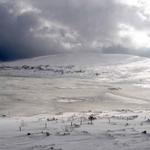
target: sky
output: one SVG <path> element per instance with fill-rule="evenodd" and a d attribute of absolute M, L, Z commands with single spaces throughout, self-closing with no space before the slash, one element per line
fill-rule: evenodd
<path fill-rule="evenodd" d="M 80 52 L 85 53 L 88 51 L 97 51 L 101 53 L 119 53 L 132 54 L 146 56 L 150 56 L 150 0 L 0 0 L 0 60 L 11 60 L 37 56 L 61 53 Z"/>

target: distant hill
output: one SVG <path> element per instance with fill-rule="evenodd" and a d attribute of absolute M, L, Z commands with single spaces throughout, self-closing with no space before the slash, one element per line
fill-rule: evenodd
<path fill-rule="evenodd" d="M 93 53 L 87 52 L 89 53 L 79 53 L 61 54 L 45 56 L 28 59 L 26 59 L 15 61 L 10 62 L 0 63 L 0 75 L 4 75 L 4 76 L 8 75 L 11 76 L 42 77 L 68 77 L 89 78 L 95 78 L 101 81 L 108 82 L 128 82 L 132 83 L 149 82 L 150 80 L 150 59 L 148 58 L 130 55 L 118 54 L 102 54 L 94 52 Z"/>

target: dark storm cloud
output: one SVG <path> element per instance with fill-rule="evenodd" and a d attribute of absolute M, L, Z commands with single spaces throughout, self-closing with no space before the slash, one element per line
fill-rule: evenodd
<path fill-rule="evenodd" d="M 32 10 L 28 11 L 21 9 L 17 2 L 15 3 L 5 3 L 0 5 L 0 17 L 1 21 L 0 22 L 0 58 L 3 59 L 14 59 L 39 55 L 47 54 L 52 53 L 56 53 L 60 48 L 62 49 L 64 48 L 59 45 L 59 42 L 51 40 L 41 35 L 45 33 L 39 30 L 40 26 L 41 27 L 42 22 L 40 21 L 39 12 L 31 9 Z M 36 32 L 37 29 L 37 34 Z M 35 35 L 38 34 L 40 35 Z"/>
<path fill-rule="evenodd" d="M 137 49 L 134 45 L 130 36 L 126 35 L 120 36 L 119 32 L 124 29 L 127 33 L 131 26 L 136 30 L 142 31 L 149 28 L 149 20 L 142 20 L 138 12 L 142 13 L 139 8 L 135 6 L 133 7 L 120 3 L 115 0 L 42 0 L 8 0 L 6 1 L 1 1 L 0 4 L 0 60 L 15 59 L 43 55 L 55 53 L 66 52 L 78 51 L 93 50 L 95 49 L 100 51 L 114 53 L 112 52 L 127 53 L 132 53 L 131 49 Z M 127 25 L 125 29 L 119 26 L 120 24 Z M 142 47 L 141 44 L 138 49 Z"/>

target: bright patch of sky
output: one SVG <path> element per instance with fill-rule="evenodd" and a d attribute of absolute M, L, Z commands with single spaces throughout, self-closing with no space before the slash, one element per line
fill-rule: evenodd
<path fill-rule="evenodd" d="M 123 24 L 119 24 L 120 31 L 119 32 L 119 36 L 124 39 L 125 38 L 129 39 L 132 46 L 133 47 L 137 49 L 142 48 L 149 48 L 150 46 L 150 38 L 147 32 L 137 30 L 133 27 L 129 25 Z"/>

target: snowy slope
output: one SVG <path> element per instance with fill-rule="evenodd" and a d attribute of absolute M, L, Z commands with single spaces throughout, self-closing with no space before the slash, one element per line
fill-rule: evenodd
<path fill-rule="evenodd" d="M 21 60 L 12 62 L 2 63 L 0 65 L 0 146 L 0 150 L 86 150 L 143 150 L 150 149 L 150 125 L 150 101 L 149 99 L 150 95 L 149 91 L 150 79 L 150 60 L 147 58 L 127 55 L 111 54 L 104 54 L 102 55 L 97 53 L 77 54 L 73 54 L 53 55 Z M 91 125 L 88 119 L 90 115 L 94 115 L 96 118 Z M 22 76 L 20 77 L 12 77 L 14 76 Z"/>
<path fill-rule="evenodd" d="M 142 83 L 146 83 L 148 84 L 150 80 L 150 59 L 148 58 L 141 57 L 129 55 L 115 54 L 102 54 L 94 52 L 92 53 L 86 53 L 61 54 L 45 56 L 30 59 L 26 59 L 12 62 L 2 63 L 0 65 L 0 75 L 18 76 L 47 77 L 68 77 L 91 78 L 95 78 L 101 81 L 110 82 L 128 82 L 139 85 L 142 81 Z"/>
<path fill-rule="evenodd" d="M 141 111 L 119 110 L 118 111 L 102 112 L 94 112 L 92 113 L 97 119 L 93 121 L 93 125 L 89 123 L 88 118 L 91 113 L 86 112 L 78 113 L 66 113 L 52 116 L 48 114 L 49 115 L 40 115 L 31 117 L 11 118 L 0 118 L 0 133 L 1 131 L 0 148 L 2 150 L 149 150 L 150 144 L 150 132 L 149 121 L 148 117 L 150 112 Z M 46 121 L 48 117 L 49 121 Z M 82 119 L 82 124 L 80 123 Z M 72 121 L 72 126 L 70 125 Z"/>
<path fill-rule="evenodd" d="M 89 53 L 76 53 L 60 54 L 44 56 L 27 59 L 11 62 L 5 63 L 3 63 L 12 66 L 29 65 L 33 66 L 42 65 L 59 66 L 63 65 L 64 66 L 68 65 L 83 66 L 90 66 L 107 65 L 124 64 L 131 62 L 138 61 L 146 59 L 141 57 L 136 56 L 119 54 L 102 54 L 94 52 L 93 53 L 87 52 Z"/>

